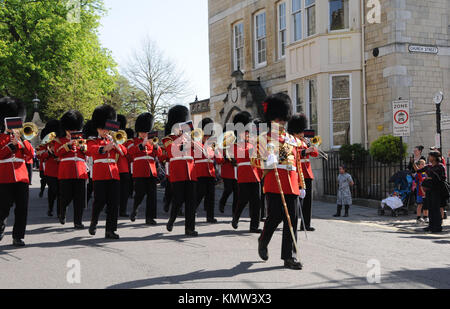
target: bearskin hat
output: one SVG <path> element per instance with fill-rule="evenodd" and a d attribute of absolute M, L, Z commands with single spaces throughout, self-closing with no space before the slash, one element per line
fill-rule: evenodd
<path fill-rule="evenodd" d="M 108 120 L 115 121 L 117 120 L 117 116 L 116 112 L 112 106 L 108 105 L 104 105 L 97 107 L 94 111 L 92 117 L 93 127 L 96 129 L 101 129 L 105 128 L 106 123 Z"/>
<path fill-rule="evenodd" d="M 61 117 L 60 122 L 61 128 L 64 134 L 64 136 L 66 131 L 81 131 L 83 127 L 84 121 L 84 117 L 79 111 L 73 110 L 67 112 Z"/>
<path fill-rule="evenodd" d="M 133 139 L 135 135 L 135 133 L 133 129 L 129 128 L 125 129 L 125 131 L 127 135 L 128 139 Z"/>
<path fill-rule="evenodd" d="M 284 121 L 289 121 L 292 116 L 292 103 L 290 97 L 286 94 L 282 93 L 278 93 L 270 96 L 266 98 L 263 104 L 264 106 L 264 110 L 265 118 L 266 122 L 271 122 L 277 119 Z"/>
<path fill-rule="evenodd" d="M 233 123 L 236 127 L 237 124 L 241 124 L 245 126 L 247 126 L 252 121 L 252 117 L 251 114 L 245 111 L 244 111 L 235 115 L 233 119 Z"/>
<path fill-rule="evenodd" d="M 87 121 L 83 128 L 83 137 L 86 139 L 93 138 L 91 137 L 96 137 L 98 136 L 98 132 L 97 132 L 96 128 L 94 128 L 92 120 L 88 120 L 90 121 Z"/>
<path fill-rule="evenodd" d="M 120 124 L 120 130 L 125 130 L 127 126 L 127 120 L 125 116 L 120 114 L 118 115 L 117 116 L 117 122 L 121 123 Z"/>
<path fill-rule="evenodd" d="M 7 118 L 16 117 L 20 117 L 24 120 L 26 115 L 26 110 L 25 105 L 22 101 L 16 98 L 6 97 L 4 97 L 0 99 L 0 126 L 3 132 L 4 128 L 4 119 Z"/>
<path fill-rule="evenodd" d="M 135 131 L 138 133 L 147 133 L 152 131 L 154 123 L 154 118 L 152 114 L 148 113 L 143 113 L 145 114 L 142 114 L 137 118 L 135 126 Z"/>
<path fill-rule="evenodd" d="M 48 134 L 53 133 L 54 133 L 59 136 L 61 130 L 60 126 L 60 122 L 57 120 L 51 120 L 47 122 L 45 127 L 44 128 L 41 132 L 40 138 L 41 140 L 45 138 Z"/>
<path fill-rule="evenodd" d="M 181 123 L 187 122 L 189 119 L 189 111 L 187 107 L 181 105 L 177 105 L 170 109 L 168 113 L 168 118 L 167 123 L 165 127 L 165 135 L 169 135 L 172 133 L 172 129 L 176 124 Z"/>
<path fill-rule="evenodd" d="M 302 133 L 307 129 L 308 125 L 308 121 L 305 115 L 303 114 L 295 114 L 288 123 L 288 133 L 294 135 L 292 134 L 297 134 Z"/>

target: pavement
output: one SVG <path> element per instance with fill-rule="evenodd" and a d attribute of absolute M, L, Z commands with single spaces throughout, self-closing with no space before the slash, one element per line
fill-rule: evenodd
<path fill-rule="evenodd" d="M 118 241 L 104 240 L 104 216 L 100 223 L 97 236 L 91 237 L 87 231 L 73 231 L 72 210 L 68 211 L 67 225 L 62 226 L 53 218 L 46 217 L 46 199 L 38 198 L 39 176 L 35 173 L 30 193 L 29 215 L 25 248 L 18 249 L 11 246 L 11 224 L 13 220 L 13 210 L 8 222 L 6 236 L 0 244 L 0 288 L 47 288 L 70 289 L 90 288 L 201 289 L 258 289 L 375 288 L 450 288 L 450 230 L 449 221 L 445 221 L 445 232 L 439 235 L 425 234 L 416 226 L 414 217 L 379 217 L 375 209 L 353 206 L 350 218 L 332 218 L 336 205 L 315 201 L 313 224 L 317 231 L 309 234 L 299 233 L 300 257 L 305 266 L 302 271 L 285 270 L 280 259 L 281 231 L 276 232 L 269 248 L 270 259 L 267 263 L 260 260 L 257 251 L 257 235 L 247 233 L 249 227 L 248 210 L 244 211 L 238 231 L 231 228 L 231 206 L 227 205 L 226 214 L 216 214 L 220 224 L 213 225 L 206 224 L 205 213 L 200 209 L 197 220 L 198 238 L 184 237 L 184 219 L 180 217 L 172 233 L 166 232 L 167 215 L 162 210 L 162 191 L 158 194 L 159 208 L 158 227 L 145 227 L 142 207 L 137 221 L 120 220 L 119 233 L 122 238 Z M 85 225 L 89 225 L 90 209 L 85 212 Z"/>

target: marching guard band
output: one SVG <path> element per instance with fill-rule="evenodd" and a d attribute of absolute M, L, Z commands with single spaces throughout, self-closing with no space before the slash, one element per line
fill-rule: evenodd
<path fill-rule="evenodd" d="M 154 115 L 147 113 L 140 115 L 135 122 L 135 131 L 127 127 L 127 118 L 117 114 L 113 107 L 108 105 L 97 107 L 86 125 L 80 112 L 73 110 L 66 113 L 58 120 L 50 120 L 40 134 L 41 142 L 36 154 L 40 162 L 41 187 L 40 198 L 48 184 L 48 216 L 52 217 L 56 202 L 57 215 L 61 224 L 66 224 L 66 209 L 73 201 L 75 229 L 84 229 L 83 215 L 92 192 L 94 196 L 89 234 L 96 235 L 99 217 L 106 204 L 106 222 L 105 239 L 120 239 L 117 233 L 118 217 L 127 217 L 135 223 L 140 205 L 146 197 L 145 219 L 148 226 L 157 226 L 157 185 L 160 180 L 158 170 L 165 166 L 165 183 L 164 210 L 171 213 L 166 228 L 171 233 L 183 206 L 185 218 L 185 234 L 190 237 L 198 236 L 196 229 L 196 215 L 203 200 L 207 223 L 216 224 L 215 209 L 216 176 L 219 170 L 224 183 L 224 191 L 218 204 L 220 212 L 224 213 L 228 198 L 233 194 L 232 211 L 232 228 L 237 229 L 244 209 L 249 204 L 250 224 L 249 233 L 261 234 L 258 240 L 258 253 L 264 261 L 269 260 L 268 246 L 279 224 L 284 222 L 281 256 L 287 269 L 302 269 L 297 241 L 297 227 L 300 209 L 302 214 L 302 227 L 311 232 L 311 208 L 313 175 L 309 157 L 318 157 L 319 151 L 303 136 L 308 124 L 304 115 L 292 115 L 292 102 L 286 94 L 275 94 L 265 99 L 263 106 L 265 121 L 253 120 L 248 112 L 239 112 L 233 119 L 234 130 L 224 132 L 216 139 L 213 119 L 204 119 L 195 130 L 186 107 L 178 105 L 170 109 L 165 129 L 166 137 L 160 141 L 153 130 L 154 124 Z M 15 205 L 15 222 L 13 232 L 13 245 L 23 246 L 27 216 L 30 177 L 26 164 L 34 155 L 34 150 L 22 129 L 25 112 L 24 104 L 16 99 L 6 98 L 0 101 L 0 117 L 2 129 L 0 136 L 0 193 L 4 201 L 0 207 L 0 241 L 3 237 L 10 208 Z M 133 208 L 128 215 L 127 203 L 134 194 Z M 268 131 L 254 130 L 260 124 L 267 125 Z M 265 221 L 264 228 L 260 229 L 260 221 Z"/>

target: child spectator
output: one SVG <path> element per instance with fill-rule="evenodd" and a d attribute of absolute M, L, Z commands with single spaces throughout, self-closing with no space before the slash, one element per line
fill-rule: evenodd
<path fill-rule="evenodd" d="M 352 204 L 352 198 L 350 189 L 354 184 L 354 182 L 351 175 L 347 173 L 345 166 L 340 166 L 339 169 L 338 183 L 337 208 L 337 212 L 333 217 L 341 217 L 341 212 L 344 204 L 345 208 L 345 213 L 344 217 L 349 217 L 349 209 Z"/>
<path fill-rule="evenodd" d="M 423 181 L 427 177 L 426 173 L 422 172 L 423 173 L 416 173 L 415 178 L 416 192 L 417 214 L 417 224 L 429 223 L 428 222 L 428 211 L 424 206 L 425 191 L 424 190 L 422 186 Z M 419 170 L 425 168 L 426 164 L 425 160 L 419 160 L 418 165 Z M 422 217 L 423 214 L 423 219 Z"/>

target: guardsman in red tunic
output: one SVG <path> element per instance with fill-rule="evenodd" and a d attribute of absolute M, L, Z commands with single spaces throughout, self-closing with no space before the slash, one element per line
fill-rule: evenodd
<path fill-rule="evenodd" d="M 215 188 L 216 176 L 214 162 L 215 164 L 215 151 L 212 146 L 212 143 L 208 141 L 213 134 L 213 128 L 214 124 L 211 118 L 204 118 L 199 125 L 199 127 L 203 133 L 202 141 L 194 141 L 195 145 L 195 165 L 194 169 L 195 177 L 197 180 L 197 191 L 196 210 L 198 208 L 204 198 L 204 204 L 207 216 L 207 223 L 215 224 L 218 222 L 214 215 L 215 199 Z"/>
<path fill-rule="evenodd" d="M 74 216 L 74 227 L 78 230 L 84 229 L 83 220 L 83 213 L 86 206 L 86 182 L 88 175 L 86 165 L 86 153 L 87 149 L 86 144 L 83 140 L 81 131 L 83 127 L 84 119 L 80 112 L 73 110 L 64 114 L 60 120 L 61 130 L 60 136 L 54 142 L 55 153 L 59 160 L 58 174 L 60 202 L 59 220 L 63 226 L 66 222 L 66 212 L 69 205 L 73 200 Z"/>
<path fill-rule="evenodd" d="M 42 145 L 38 153 L 40 158 L 45 164 L 44 176 L 49 187 L 48 192 L 48 209 L 47 216 L 52 217 L 53 215 L 54 203 L 57 202 L 57 211 L 58 219 L 60 216 L 60 211 L 61 209 L 59 201 L 60 199 L 58 195 L 59 193 L 59 183 L 58 179 L 59 167 L 59 161 L 56 155 L 54 139 L 48 143 L 46 145 Z M 41 133 L 41 139 L 43 139 L 48 135 L 52 133 L 57 134 L 60 132 L 60 124 L 58 120 L 52 120 L 47 123 L 45 127 Z"/>
<path fill-rule="evenodd" d="M 17 117 L 25 118 L 26 111 L 23 103 L 16 99 L 7 97 L 0 99 L 0 128 L 2 133 L 0 133 L 0 194 L 2 201 L 0 204 L 0 240 L 3 239 L 6 226 L 6 220 L 8 217 L 11 209 L 15 204 L 15 219 L 12 236 L 13 236 L 13 246 L 20 247 L 26 246 L 24 242 L 27 221 L 27 217 L 29 197 L 29 179 L 27 169 L 25 163 L 25 159 L 33 153 L 33 149 L 31 145 L 28 141 L 22 141 L 19 132 L 15 130 L 13 131 L 5 128 L 4 122 L 4 118 Z"/>
<path fill-rule="evenodd" d="M 165 175 L 166 177 L 165 182 L 165 186 L 164 197 L 163 199 L 164 205 L 163 209 L 167 214 L 170 210 L 170 206 L 172 201 L 173 195 L 172 188 L 171 190 L 170 175 L 170 164 L 168 155 L 165 149 L 166 148 L 162 148 L 163 153 L 160 164 L 164 164 L 165 170 Z"/>
<path fill-rule="evenodd" d="M 119 156 L 126 156 L 127 152 L 126 148 L 122 145 L 118 145 L 114 143 L 109 130 L 105 129 L 107 121 L 116 121 L 116 112 L 110 105 L 104 105 L 95 109 L 92 118 L 93 126 L 98 130 L 98 138 L 88 141 L 88 155 L 93 158 L 93 173 L 94 199 L 91 223 L 89 229 L 89 233 L 93 236 L 96 234 L 99 217 L 106 204 L 107 206 L 106 230 L 105 239 L 120 239 L 119 235 L 115 233 L 117 229 L 120 193 L 120 176 L 117 162 Z"/>
<path fill-rule="evenodd" d="M 221 166 L 221 177 L 224 183 L 224 190 L 221 198 L 219 202 L 219 209 L 221 213 L 225 213 L 225 206 L 230 195 L 233 194 L 232 213 L 235 213 L 237 207 L 238 199 L 238 194 L 237 171 L 237 163 L 234 154 L 236 150 L 236 144 L 234 144 L 226 147 L 228 148 L 223 150 L 223 155 L 218 157 L 217 161 Z"/>
<path fill-rule="evenodd" d="M 184 203 L 185 207 L 185 235 L 195 237 L 199 235 L 195 230 L 195 188 L 194 159 L 193 142 L 189 132 L 184 132 L 178 129 L 180 124 L 186 122 L 189 118 L 189 110 L 184 106 L 179 105 L 172 108 L 168 114 L 168 120 L 166 126 L 166 133 L 167 137 L 163 139 L 163 143 L 168 155 L 170 164 L 170 179 L 173 191 L 173 201 L 169 221 L 167 225 L 167 230 L 171 233 L 179 211 Z"/>
<path fill-rule="evenodd" d="M 281 257 L 284 261 L 285 268 L 297 270 L 302 269 L 302 264 L 296 259 L 296 255 L 294 243 L 291 237 L 288 220 L 285 214 L 282 198 L 275 169 L 277 169 L 281 185 L 285 198 L 295 237 L 297 239 L 297 234 L 298 212 L 297 203 L 300 192 L 298 179 L 297 166 L 297 153 L 296 149 L 297 143 L 296 138 L 286 133 L 284 127 L 291 117 L 292 113 L 292 106 L 290 98 L 287 95 L 280 93 L 268 97 L 264 103 L 265 118 L 270 127 L 270 132 L 261 134 L 259 140 L 259 153 L 261 158 L 264 162 L 265 173 L 264 190 L 267 196 L 268 206 L 268 214 L 263 231 L 259 239 L 259 245 L 258 250 L 260 257 L 264 260 L 268 260 L 268 246 L 276 229 L 281 222 L 284 222 Z M 272 147 L 273 151 L 269 151 Z"/>
<path fill-rule="evenodd" d="M 130 172 L 129 161 L 128 156 L 120 156 L 117 163 L 118 165 L 120 177 L 120 196 L 119 217 L 126 218 L 130 217 L 127 212 L 127 208 L 129 196 L 130 182 L 132 181 L 130 177 Z M 117 120 L 120 124 L 120 130 L 126 131 L 127 120 L 124 115 L 117 115 Z M 130 143 L 128 139 L 123 145 L 126 149 Z"/>
<path fill-rule="evenodd" d="M 133 170 L 133 166 L 132 157 L 127 153 L 127 158 L 129 166 L 129 180 L 130 178 L 129 187 L 129 199 L 133 197 L 134 191 L 134 181 L 132 180 Z M 126 147 L 127 151 L 128 152 L 134 145 L 134 143 L 135 133 L 133 129 L 129 128 L 125 130 L 127 134 L 128 140 L 124 145 Z"/>
<path fill-rule="evenodd" d="M 142 202 L 145 196 L 147 196 L 146 203 L 146 225 L 155 226 L 158 224 L 155 220 L 157 217 L 157 175 L 156 160 L 162 158 L 162 151 L 160 147 L 151 140 L 149 138 L 149 134 L 152 130 L 154 121 L 154 117 L 149 113 L 141 114 L 136 121 L 135 130 L 138 136 L 133 140 L 133 145 L 129 150 L 129 154 L 133 161 L 133 179 L 135 183 L 134 187 L 136 192 L 133 210 L 130 216 L 131 221 L 135 222 L 139 206 Z"/>
<path fill-rule="evenodd" d="M 44 194 L 45 188 L 47 185 L 47 183 L 45 175 L 45 161 L 42 157 L 43 154 L 47 152 L 47 148 L 46 145 L 40 145 L 36 150 L 36 154 L 37 158 L 39 161 L 39 167 L 40 183 L 40 187 L 39 198 L 42 198 Z M 43 130 L 41 133 L 41 141 L 45 136 L 42 135 Z"/>
<path fill-rule="evenodd" d="M 307 231 L 312 232 L 316 230 L 311 226 L 312 212 L 312 198 L 313 192 L 312 188 L 314 176 L 311 165 L 311 157 L 315 158 L 319 156 L 318 149 L 311 145 L 310 141 L 304 138 L 304 131 L 307 129 L 308 123 L 307 119 L 305 115 L 295 115 L 289 123 L 289 132 L 299 139 L 300 143 L 299 151 L 301 156 L 301 162 L 305 183 L 306 196 L 303 200 L 301 205 L 303 213 L 305 228 L 302 221 L 300 230 L 302 231 L 306 228 Z"/>
<path fill-rule="evenodd" d="M 241 112 L 235 116 L 233 122 L 237 130 L 237 135 L 238 139 L 235 156 L 238 168 L 238 179 L 239 193 L 237 209 L 233 215 L 232 225 L 234 229 L 237 229 L 240 217 L 247 204 L 250 204 L 250 216 L 251 220 L 250 225 L 250 233 L 260 234 L 261 230 L 259 229 L 260 219 L 260 176 L 257 167 L 253 166 L 251 162 L 251 158 L 257 150 L 250 142 L 249 137 L 250 129 L 248 125 L 251 123 L 251 115 L 247 112 Z"/>
<path fill-rule="evenodd" d="M 29 185 L 33 184 L 32 183 L 33 169 L 33 165 L 35 153 L 34 147 L 31 154 L 32 155 L 27 155 L 26 160 L 26 166 L 29 177 Z"/>

